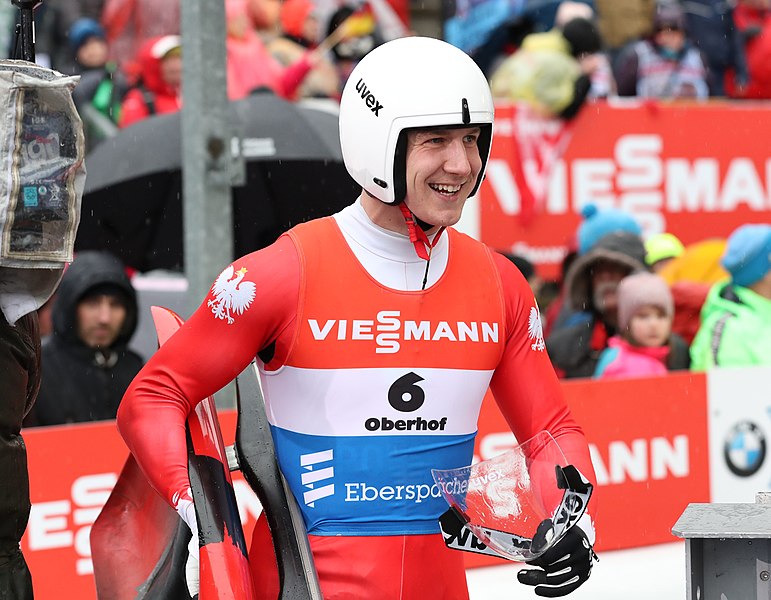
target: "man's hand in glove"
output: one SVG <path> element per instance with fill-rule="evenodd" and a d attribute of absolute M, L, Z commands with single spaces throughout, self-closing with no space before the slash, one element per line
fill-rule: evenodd
<path fill-rule="evenodd" d="M 191 598 L 196 598 L 199 591 L 199 539 L 196 515 L 192 497 L 189 489 L 177 500 L 176 509 L 178 513 L 191 530 L 192 536 L 188 546 L 189 555 L 186 564 L 185 573 L 187 586 Z"/>
<path fill-rule="evenodd" d="M 597 558 L 586 535 L 580 527 L 574 525 L 566 533 L 560 541 L 537 558 L 526 563 L 540 568 L 536 569 L 524 569 L 518 572 L 517 577 L 520 583 L 527 585 L 535 586 L 536 595 L 547 597 L 560 597 L 571 593 L 586 581 L 590 576 L 593 560 Z M 539 534 L 546 536 L 551 532 L 551 521 L 547 519 L 539 527 L 532 544 L 537 545 Z"/>

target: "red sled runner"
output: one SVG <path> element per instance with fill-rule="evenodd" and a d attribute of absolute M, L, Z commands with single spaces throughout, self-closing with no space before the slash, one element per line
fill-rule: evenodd
<path fill-rule="evenodd" d="M 322 598 L 302 518 L 293 497 L 286 486 L 277 464 L 255 365 L 251 365 L 236 378 L 238 413 L 235 447 L 225 449 L 213 397 L 201 401 L 188 419 L 188 457 L 189 475 L 199 528 L 200 600 L 256 600 L 249 568 L 248 555 L 235 497 L 230 471 L 240 469 L 262 504 L 271 533 L 279 574 L 281 600 L 317 600 Z M 116 485 L 92 528 L 90 537 L 97 596 L 100 600 L 176 600 L 189 597 L 184 575 L 190 531 L 171 506 L 150 487 L 133 458 L 129 455 Z M 184 323 L 173 311 L 161 307 L 151 307 L 160 346 Z"/>

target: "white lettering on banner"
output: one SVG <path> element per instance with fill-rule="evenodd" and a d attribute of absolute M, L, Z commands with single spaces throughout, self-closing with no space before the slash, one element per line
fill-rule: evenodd
<path fill-rule="evenodd" d="M 613 179 L 616 169 L 612 159 L 577 159 L 571 164 L 572 186 L 572 194 L 573 204 L 579 209 L 589 203 L 594 203 L 600 207 L 611 206 L 615 205 L 615 198 L 612 187 Z"/>
<path fill-rule="evenodd" d="M 663 479 L 667 477 L 667 472 L 671 472 L 674 477 L 687 477 L 690 471 L 689 466 L 688 437 L 685 435 L 678 435 L 673 438 L 672 445 L 666 438 L 660 437 L 651 440 L 651 477 L 654 479 Z"/>
<path fill-rule="evenodd" d="M 374 340 L 376 345 L 375 353 L 395 353 L 399 351 L 401 341 L 436 341 L 497 343 L 499 338 L 499 323 L 473 322 L 424 321 L 402 320 L 399 311 L 384 310 L 377 313 L 375 320 L 351 319 L 350 340 Z M 308 323 L 314 339 L 320 341 L 326 340 L 337 324 L 337 340 L 348 340 L 348 319 L 328 319 L 323 324 L 315 319 L 308 319 Z"/>
<path fill-rule="evenodd" d="M 666 171 L 667 187 L 665 204 L 668 211 L 673 212 L 696 212 L 702 210 L 712 212 L 717 210 L 718 183 L 719 179 L 719 162 L 715 159 L 702 158 L 691 162 L 685 159 L 671 159 L 667 162 Z"/>
<path fill-rule="evenodd" d="M 663 171 L 662 164 L 659 158 L 662 148 L 662 141 L 660 137 L 655 135 L 627 135 L 619 138 L 614 150 L 614 156 L 619 169 L 619 173 L 616 182 L 619 190 L 657 188 L 663 183 Z"/>
<path fill-rule="evenodd" d="M 612 158 L 576 158 L 569 165 L 571 207 L 576 213 L 589 201 L 601 208 L 617 207 L 632 211 L 648 234 L 666 229 L 662 211 L 671 213 L 708 212 L 731 212 L 741 205 L 755 211 L 771 210 L 771 157 L 759 166 L 749 157 L 732 158 L 722 170 L 720 160 L 710 157 L 678 157 L 664 158 L 664 137 L 653 134 L 629 134 L 618 137 L 612 151 Z M 520 198 L 511 168 L 505 159 L 490 160 L 488 179 L 504 214 L 513 216 L 521 212 Z M 548 214 L 564 214 L 572 210 L 566 200 L 568 187 L 564 161 L 557 161 L 554 166 L 545 209 Z"/>
<path fill-rule="evenodd" d="M 613 441 L 608 444 L 607 453 L 608 459 L 606 463 L 596 445 L 590 443 L 589 447 L 598 485 L 610 485 L 633 481 L 661 480 L 670 477 L 683 478 L 690 474 L 689 440 L 687 435 L 682 434 L 672 437 L 671 441 L 665 437 L 655 437 L 649 440 L 640 438 L 631 441 L 631 446 L 624 441 Z M 479 442 L 479 456 L 474 456 L 474 462 L 491 458 L 509 450 L 516 446 L 516 439 L 511 432 L 497 432 L 482 436 Z"/>
<path fill-rule="evenodd" d="M 590 451 L 598 485 L 606 485 L 619 484 L 628 481 L 641 481 L 666 479 L 669 475 L 676 477 L 687 477 L 690 471 L 688 439 L 686 435 L 676 435 L 671 442 L 665 437 L 657 437 L 650 440 L 642 439 L 633 439 L 630 445 L 623 441 L 613 441 L 608 444 L 608 460 L 607 465 L 595 444 L 589 444 Z"/>
<path fill-rule="evenodd" d="M 27 530 L 28 541 L 30 550 L 34 551 L 71 546 L 73 542 L 73 534 L 68 528 L 68 516 L 71 509 L 71 503 L 67 500 L 46 502 L 32 504 Z"/>
<path fill-rule="evenodd" d="M 76 554 L 75 571 L 77 575 L 91 575 L 93 571 L 90 544 L 90 534 L 92 526 L 107 500 L 117 480 L 117 473 L 102 473 L 81 476 L 73 481 L 70 491 L 71 498 L 42 502 L 32 503 L 26 535 L 29 553 L 64 548 L 73 548 Z M 258 517 L 262 509 L 259 500 L 248 484 L 243 479 L 234 479 L 233 484 L 240 519 L 242 524 Z"/>
<path fill-rule="evenodd" d="M 557 160 L 553 165 L 549 178 L 548 191 L 546 199 L 547 211 L 552 214 L 563 214 L 567 212 L 569 207 L 569 200 L 567 192 L 567 168 L 563 160 Z"/>
<path fill-rule="evenodd" d="M 29 550 L 35 551 L 73 546 L 78 557 L 76 564 L 77 575 L 87 575 L 93 573 L 89 539 L 91 527 L 108 497 L 117 480 L 115 472 L 81 476 L 71 486 L 71 500 L 59 500 L 33 504 L 31 509 L 28 530 Z"/>
<path fill-rule="evenodd" d="M 754 164 L 750 158 L 736 158 L 730 163 L 721 192 L 721 207 L 724 212 L 730 212 L 740 205 L 745 204 L 753 210 L 762 210 L 767 207 L 767 198 Z"/>
<path fill-rule="evenodd" d="M 521 197 L 513 174 L 507 161 L 499 159 L 490 159 L 486 172 L 486 176 L 495 193 L 497 199 L 504 214 L 509 215 L 514 215 L 519 214 L 521 207 Z"/>

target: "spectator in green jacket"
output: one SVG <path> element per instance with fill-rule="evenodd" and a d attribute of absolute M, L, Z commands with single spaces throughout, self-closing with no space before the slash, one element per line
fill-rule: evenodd
<path fill-rule="evenodd" d="M 716 283 L 710 291 L 701 313 L 702 324 L 691 346 L 692 370 L 704 370 L 716 367 L 734 367 L 758 365 L 771 365 L 771 224 L 749 224 L 740 226 L 730 236 L 720 263 L 731 275 L 730 280 Z"/>

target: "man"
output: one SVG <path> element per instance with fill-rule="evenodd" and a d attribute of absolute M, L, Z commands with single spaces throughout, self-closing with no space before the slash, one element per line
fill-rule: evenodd
<path fill-rule="evenodd" d="M 568 304 L 567 309 L 546 340 L 547 349 L 559 376 L 566 378 L 593 377 L 600 355 L 608 346 L 608 340 L 618 332 L 618 285 L 628 275 L 645 270 L 645 248 L 640 236 L 630 231 L 617 230 L 602 237 L 585 253 L 575 260 L 566 275 L 565 287 Z M 679 335 L 673 334 L 671 338 L 671 349 L 668 365 L 671 370 L 687 369 L 690 363 L 687 344 Z"/>
<path fill-rule="evenodd" d="M 148 363 L 129 388 L 117 416 L 119 429 L 147 478 L 198 534 L 188 481 L 184 421 L 197 402 L 226 385 L 257 356 L 265 399 L 280 466 L 302 511 L 325 599 L 468 599 L 462 553 L 446 550 L 436 520 L 447 507 L 438 495 L 418 501 L 404 490 L 433 485 L 430 470 L 470 465 L 479 408 L 489 383 L 518 440 L 525 441 L 543 429 L 551 432 L 572 464 L 593 480 L 586 439 L 569 412 L 542 342 L 537 308 L 527 283 L 510 260 L 451 228 L 482 180 L 492 137 L 493 105 L 487 81 L 472 60 L 458 49 L 435 39 L 412 37 L 389 42 L 372 51 L 357 65 L 341 97 L 340 138 L 346 168 L 364 190 L 357 201 L 336 215 L 297 226 L 271 246 L 237 260 L 220 275 L 202 306 Z M 537 568 L 520 575 L 520 581 L 556 595 L 566 595 L 588 578 L 592 562 L 593 527 L 588 514 Z M 249 557 L 258 597 L 277 597 L 276 579 L 269 571 L 273 552 L 264 546 L 267 522 L 259 520 Z M 332 494 L 305 501 L 301 459 L 322 453 L 332 458 L 335 484 Z M 414 429 L 381 426 L 387 420 L 415 421 Z M 363 499 L 363 489 L 383 490 L 374 498 Z"/>
<path fill-rule="evenodd" d="M 617 230 L 602 237 L 588 251 L 577 258 L 566 273 L 564 286 L 566 305 L 563 312 L 546 341 L 548 352 L 559 375 L 566 378 L 589 377 L 593 375 L 600 354 L 607 346 L 607 340 L 616 333 L 617 287 L 623 278 L 632 273 L 645 270 L 644 262 L 645 250 L 641 237 L 633 232 Z"/>
<path fill-rule="evenodd" d="M 53 334 L 45 340 L 42 350 L 42 381 L 36 405 L 25 423 L 31 425 L 48 425 L 114 419 L 121 399 L 126 389 L 143 364 L 141 357 L 126 347 L 137 326 L 137 304 L 135 292 L 120 261 L 108 252 L 86 251 L 79 254 L 65 273 L 57 293 L 53 309 Z"/>
<path fill-rule="evenodd" d="M 718 282 L 710 290 L 701 312 L 701 325 L 691 346 L 692 369 L 701 371 L 717 367 L 735 367 L 759 365 L 771 365 L 771 224 L 747 224 L 739 227 L 730 235 L 721 262 L 730 275 L 730 280 Z"/>

